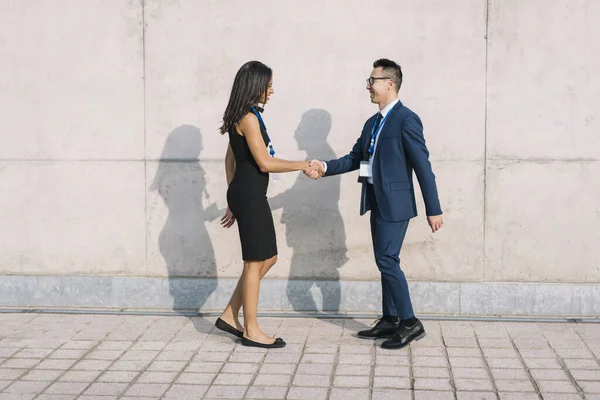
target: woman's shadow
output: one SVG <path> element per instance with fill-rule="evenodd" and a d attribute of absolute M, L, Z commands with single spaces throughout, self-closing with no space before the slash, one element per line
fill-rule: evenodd
<path fill-rule="evenodd" d="M 168 137 L 162 152 L 157 171 L 150 189 L 158 192 L 168 210 L 168 217 L 158 239 L 160 252 L 167 265 L 169 280 L 169 292 L 173 299 L 173 311 L 183 314 L 197 313 L 217 287 L 217 273 L 214 249 L 205 223 L 213 220 L 219 215 L 215 202 L 205 209 L 203 205 L 203 198 L 209 199 L 206 187 L 205 172 L 199 161 L 199 155 L 203 149 L 201 130 L 194 125 L 182 125 L 173 130 Z M 203 331 L 211 325 L 194 318 L 194 324 Z M 210 278 L 208 279 L 189 279 L 191 278 Z"/>
<path fill-rule="evenodd" d="M 341 287 L 339 280 L 339 269 L 348 261 L 345 228 L 338 204 L 340 197 L 340 175 L 314 181 L 300 173 L 291 189 L 269 199 L 271 209 L 283 208 L 281 221 L 286 227 L 286 242 L 293 250 L 290 274 L 287 287 L 287 295 L 294 311 L 320 311 L 334 313 L 340 311 Z M 298 148 L 306 152 L 309 159 L 327 160 L 337 158 L 334 152 L 326 140 L 331 128 L 331 115 L 324 109 L 311 109 L 303 114 L 295 133 Z M 310 289 L 314 286 L 319 290 L 315 296 L 323 298 L 319 307 Z"/>

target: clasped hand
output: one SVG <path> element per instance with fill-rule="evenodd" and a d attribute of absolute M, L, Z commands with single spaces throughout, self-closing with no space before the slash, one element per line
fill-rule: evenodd
<path fill-rule="evenodd" d="M 323 162 L 322 162 L 318 160 L 311 160 L 308 162 L 308 166 L 307 168 L 303 170 L 304 174 L 308 177 L 315 180 L 324 176 L 325 171 Z"/>

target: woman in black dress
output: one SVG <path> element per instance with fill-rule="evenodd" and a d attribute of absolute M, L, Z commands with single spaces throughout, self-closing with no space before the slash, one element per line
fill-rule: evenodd
<path fill-rule="evenodd" d="M 301 171 L 310 172 L 309 161 L 293 162 L 275 158 L 275 153 L 260 113 L 259 103 L 266 104 L 273 93 L 271 69 L 256 60 L 243 65 L 237 73 L 235 79 L 220 131 L 229 134 L 229 143 L 225 159 L 227 180 L 229 185 L 227 193 L 228 210 L 222 220 L 222 225 L 228 228 L 237 220 L 244 264 L 243 272 L 228 305 L 216 323 L 217 328 L 242 338 L 242 345 L 271 348 L 285 347 L 285 342 L 280 338 L 276 339 L 263 333 L 258 326 L 256 316 L 259 295 L 260 281 L 277 260 L 277 246 L 272 215 L 266 196 L 270 172 L 284 172 Z M 244 327 L 238 321 L 238 312 L 243 305 L 244 315 Z"/>

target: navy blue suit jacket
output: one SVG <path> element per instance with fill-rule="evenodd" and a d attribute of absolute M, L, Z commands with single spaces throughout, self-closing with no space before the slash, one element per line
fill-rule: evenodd
<path fill-rule="evenodd" d="M 415 171 L 423 195 L 427 216 L 442 215 L 434 173 L 429 160 L 429 154 L 423 134 L 423 129 L 421 121 L 417 115 L 399 101 L 390 112 L 380 133 L 373 161 L 373 187 L 381 215 L 384 220 L 392 222 L 405 220 L 415 217 L 417 213 L 412 175 Z M 369 158 L 363 157 L 368 150 L 371 138 L 371 132 L 375 122 L 376 114 L 366 121 L 361 134 L 350 153 L 336 160 L 327 161 L 327 169 L 325 177 L 340 174 L 359 169 L 361 160 Z M 371 208 L 366 195 L 366 184 L 363 184 L 361 199 L 360 215 L 364 214 Z"/>

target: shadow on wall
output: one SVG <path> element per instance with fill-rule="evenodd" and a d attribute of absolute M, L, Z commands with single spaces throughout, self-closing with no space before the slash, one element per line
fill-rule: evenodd
<path fill-rule="evenodd" d="M 287 287 L 287 296 L 295 311 L 321 311 L 334 313 L 340 311 L 341 289 L 338 270 L 348 261 L 347 254 L 345 227 L 339 210 L 340 188 L 341 176 L 336 176 L 314 181 L 300 173 L 294 185 L 288 190 L 270 199 L 269 202 L 272 210 L 283 208 L 281 221 L 286 227 L 286 244 L 293 249 L 290 274 Z M 331 128 L 331 115 L 324 109 L 311 109 L 303 114 L 295 133 L 298 148 L 306 152 L 309 159 L 327 160 L 337 158 L 334 152 L 326 140 Z M 310 291 L 314 287 L 318 288 L 315 294 Z M 322 298 L 320 306 L 315 299 Z"/>
<path fill-rule="evenodd" d="M 186 279 L 200 277 L 213 278 L 217 277 L 214 249 L 205 223 L 214 220 L 218 215 L 217 204 L 213 203 L 205 209 L 203 205 L 203 198 L 209 203 L 209 197 L 206 187 L 205 172 L 199 161 L 199 156 L 203 149 L 201 130 L 193 125 L 182 125 L 173 130 L 167 138 L 156 175 L 150 189 L 158 191 L 168 209 L 168 217 L 159 237 L 159 249 L 167 265 L 169 278 L 169 290 L 173 300 L 173 310 L 180 312 L 198 311 L 217 287 L 217 279 Z"/>

